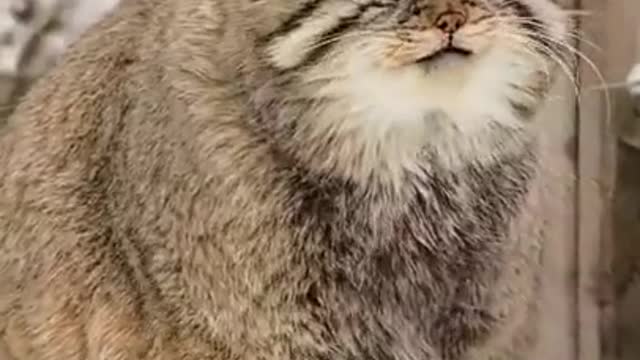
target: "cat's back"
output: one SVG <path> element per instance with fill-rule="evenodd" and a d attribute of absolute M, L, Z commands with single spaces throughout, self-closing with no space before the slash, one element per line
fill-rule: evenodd
<path fill-rule="evenodd" d="M 95 26 L 72 47 L 59 66 L 38 81 L 13 115 L 7 128 L 0 136 L 0 350 L 3 341 L 17 360 L 36 358 L 72 359 L 88 356 L 85 334 L 104 343 L 123 339 L 134 344 L 142 332 L 130 270 L 127 266 L 127 251 L 110 242 L 110 224 L 114 221 L 109 194 L 119 181 L 111 160 L 119 152 L 117 139 L 134 101 L 132 95 L 149 91 L 133 80 L 144 69 L 149 69 L 154 47 L 140 45 L 161 33 L 160 14 L 166 2 L 153 0 L 125 1 L 116 12 Z M 112 349 L 116 358 L 127 352 L 139 353 L 153 350 L 134 346 L 129 349 Z M 118 310 L 107 300 L 113 296 L 122 300 Z M 99 282 L 106 284 L 98 290 L 93 287 Z M 38 352 L 30 345 L 39 343 Z"/>
<path fill-rule="evenodd" d="M 144 55 L 138 51 L 142 39 L 138 30 L 146 22 L 145 13 L 152 13 L 152 4 L 160 1 L 125 1 L 121 8 L 96 26 L 72 46 L 60 64 L 37 82 L 23 100 L 9 120 L 9 124 L 0 134 L 0 212 L 3 221 L 19 219 L 18 212 L 27 211 L 21 218 L 30 219 L 32 210 L 46 213 L 49 220 L 56 217 L 47 210 L 55 207 L 71 209 L 80 189 L 91 176 L 91 169 L 99 168 L 100 158 L 108 155 L 108 144 L 125 117 L 131 94 L 135 93 L 134 86 L 129 79 L 136 69 L 143 67 Z M 17 247 L 7 242 L 12 236 L 8 235 L 0 239 L 0 248 L 8 250 Z"/>
<path fill-rule="evenodd" d="M 17 204 L 15 197 L 20 187 L 33 193 L 40 189 L 41 193 L 56 193 L 43 187 L 52 186 L 59 188 L 58 193 L 62 196 L 64 184 L 85 181 L 87 177 L 80 172 L 97 165 L 96 160 L 109 150 L 106 143 L 112 139 L 117 127 L 123 122 L 134 96 L 147 91 L 140 81 L 132 81 L 135 77 L 146 76 L 141 69 L 149 69 L 149 59 L 154 58 L 154 48 L 141 44 L 150 40 L 144 37 L 159 33 L 160 24 L 150 21 L 163 6 L 164 0 L 151 0 L 131 1 L 125 0 L 115 12 L 97 24 L 72 45 L 60 64 L 36 82 L 30 91 L 20 103 L 0 137 L 0 195 L 3 199 L 2 212 L 7 210 L 6 202 Z"/>
<path fill-rule="evenodd" d="M 3 137 L 0 143 L 3 147 L 2 160 L 8 162 L 7 147 L 30 147 L 25 141 L 36 141 L 52 146 L 62 140 L 56 136 L 34 137 L 33 133 L 55 135 L 73 128 L 93 127 L 99 119 L 92 115 L 99 113 L 107 106 L 114 106 L 110 91 L 125 91 L 127 76 L 132 73 L 132 68 L 141 63 L 144 55 L 140 50 L 140 45 L 144 41 L 142 31 L 136 31 L 151 23 L 148 18 L 154 14 L 153 3 L 162 3 L 163 1 L 150 0 L 132 1 L 124 0 L 118 9 L 96 24 L 69 48 L 59 64 L 37 81 L 11 117 L 11 125 L 4 131 L 7 135 Z M 2 173 L 10 173 L 6 166 L 1 169 Z M 51 151 L 38 153 L 42 155 L 51 154 Z M 153 33 L 153 28 L 144 30 Z M 17 154 L 12 154 L 10 158 L 15 158 Z M 29 162 L 19 161 L 25 165 Z M 11 162 L 3 164 L 11 166 Z"/>

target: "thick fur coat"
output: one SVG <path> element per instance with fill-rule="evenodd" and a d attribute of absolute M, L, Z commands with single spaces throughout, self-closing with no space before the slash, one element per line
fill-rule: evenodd
<path fill-rule="evenodd" d="M 298 360 L 467 360 L 524 358 L 535 338 L 535 308 L 540 244 L 538 204 L 538 143 L 531 117 L 547 92 L 567 34 L 564 13 L 548 0 L 125 0 L 121 8 L 76 43 L 59 66 L 39 82 L 19 107 L 0 143 L 0 333 L 10 355 L 17 360 L 135 359 Z"/>

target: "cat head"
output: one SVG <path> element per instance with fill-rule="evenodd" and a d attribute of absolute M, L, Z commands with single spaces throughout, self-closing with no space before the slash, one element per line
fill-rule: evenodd
<path fill-rule="evenodd" d="M 395 162 L 405 168 L 419 152 L 429 151 L 445 162 L 465 164 L 466 156 L 492 158 L 500 150 L 496 144 L 505 142 L 494 134 L 521 131 L 529 126 L 530 120 L 550 87 L 556 67 L 566 65 L 565 58 L 570 49 L 568 14 L 551 0 L 309 0 L 305 1 L 263 0 L 244 3 L 256 25 L 258 56 L 271 71 L 257 95 L 259 105 L 277 109 L 276 123 L 288 132 L 286 136 L 304 143 L 305 151 L 318 151 L 315 155 L 329 160 L 340 156 L 318 155 L 329 147 L 359 154 L 359 160 L 351 159 L 351 166 L 357 162 L 369 171 Z"/>

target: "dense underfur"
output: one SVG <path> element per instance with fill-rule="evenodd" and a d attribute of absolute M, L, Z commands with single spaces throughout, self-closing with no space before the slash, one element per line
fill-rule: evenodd
<path fill-rule="evenodd" d="M 0 334 L 16 360 L 64 359 L 465 360 L 524 358 L 535 339 L 535 311 L 539 249 L 538 144 L 527 114 L 534 113 L 548 86 L 545 65 L 496 50 L 497 62 L 523 59 L 523 70 L 506 70 L 487 87 L 441 83 L 441 90 L 450 95 L 466 91 L 483 99 L 459 98 L 462 103 L 425 105 L 419 95 L 410 95 L 406 85 L 437 95 L 438 84 L 414 84 L 418 69 L 397 70 L 396 98 L 368 85 L 390 78 L 387 70 L 371 73 L 370 84 L 348 71 L 349 79 L 317 88 L 300 79 L 337 69 L 350 58 L 348 42 L 312 56 L 312 65 L 301 66 L 314 44 L 292 51 L 315 30 L 300 27 L 320 6 L 333 6 L 352 22 L 364 14 L 368 22 L 379 18 L 365 11 L 371 1 L 334 0 L 299 2 L 283 0 L 125 0 L 121 9 L 77 42 L 59 67 L 40 81 L 20 106 L 0 144 Z M 537 16 L 551 39 L 556 22 L 543 23 L 559 10 L 545 0 L 513 0 L 503 6 L 522 18 Z M 321 16 L 312 24 L 322 31 L 348 31 Z M 469 1 L 429 0 L 428 5 L 467 6 Z M 494 74 L 490 56 L 472 74 Z M 403 1 L 378 1 L 385 12 Z M 456 77 L 440 73 L 432 69 L 439 82 Z M 377 93 L 383 103 L 364 103 Z M 348 104 L 357 104 L 348 115 L 343 111 Z"/>

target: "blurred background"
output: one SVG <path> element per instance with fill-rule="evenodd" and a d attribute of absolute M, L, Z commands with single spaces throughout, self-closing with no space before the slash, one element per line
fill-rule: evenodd
<path fill-rule="evenodd" d="M 55 65 L 64 51 L 72 41 L 97 20 L 104 16 L 115 7 L 119 0 L 0 0 L 0 125 L 12 111 L 15 104 L 36 78 Z"/>
<path fill-rule="evenodd" d="M 633 68 L 640 60 L 640 0 L 560 0 L 576 19 L 575 59 L 579 65 L 574 73 L 559 79 L 553 94 L 539 118 L 550 156 L 547 160 L 554 194 L 559 200 L 549 225 L 550 238 L 545 251 L 544 305 L 542 309 L 542 336 L 536 360 L 640 360 L 640 66 Z M 110 12 L 119 0 L 0 0 L 0 128 L 12 112 L 16 103 L 36 80 L 55 65 L 69 44 L 96 21 Z"/>

